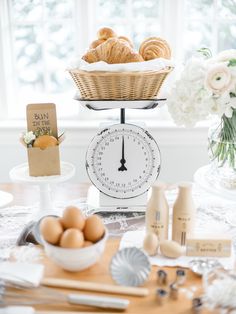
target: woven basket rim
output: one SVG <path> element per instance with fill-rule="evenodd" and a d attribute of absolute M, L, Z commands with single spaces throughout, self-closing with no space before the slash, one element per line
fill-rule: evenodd
<path fill-rule="evenodd" d="M 81 74 L 85 75 L 89 75 L 94 76 L 92 75 L 98 76 L 96 75 L 101 75 L 110 76 L 108 75 L 117 76 L 124 76 L 131 75 L 135 76 L 142 75 L 152 75 L 171 72 L 171 71 L 175 68 L 170 66 L 163 69 L 157 71 L 153 70 L 143 71 L 125 71 L 121 72 L 115 71 L 86 71 L 78 69 L 68 69 L 67 71 L 71 73 Z"/>

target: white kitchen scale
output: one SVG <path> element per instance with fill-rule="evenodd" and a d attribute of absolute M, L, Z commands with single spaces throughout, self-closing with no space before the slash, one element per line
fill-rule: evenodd
<path fill-rule="evenodd" d="M 100 131 L 92 140 L 88 147 L 86 157 L 86 169 L 89 177 L 93 185 L 89 190 L 87 196 L 88 210 L 93 212 L 102 213 L 112 213 L 145 212 L 147 203 L 147 194 L 150 187 L 156 180 L 160 172 L 161 159 L 159 148 L 155 140 L 148 131 L 141 127 L 125 122 L 125 109 L 151 109 L 157 107 L 158 102 L 165 99 L 138 101 L 97 101 L 79 100 L 84 107 L 94 110 L 103 110 L 120 108 L 120 123 L 109 126 Z"/>

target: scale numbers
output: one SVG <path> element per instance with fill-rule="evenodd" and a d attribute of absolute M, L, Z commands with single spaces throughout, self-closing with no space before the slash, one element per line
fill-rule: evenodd
<path fill-rule="evenodd" d="M 100 191 L 109 196 L 123 199 L 135 197 L 142 194 L 148 190 L 158 177 L 160 169 L 160 152 L 157 144 L 150 134 L 143 129 L 137 126 L 129 124 L 117 124 L 103 130 L 93 139 L 88 148 L 86 159 L 86 165 L 88 174 L 92 182 Z"/>

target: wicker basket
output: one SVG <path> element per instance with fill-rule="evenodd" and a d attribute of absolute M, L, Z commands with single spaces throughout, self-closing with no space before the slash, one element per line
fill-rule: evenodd
<path fill-rule="evenodd" d="M 155 99 L 167 75 L 171 72 L 173 68 L 169 67 L 163 70 L 159 71 L 129 72 L 103 72 L 95 71 L 97 72 L 82 71 L 77 69 L 69 71 L 77 87 L 79 88 L 82 99 L 97 100 L 132 100 Z"/>

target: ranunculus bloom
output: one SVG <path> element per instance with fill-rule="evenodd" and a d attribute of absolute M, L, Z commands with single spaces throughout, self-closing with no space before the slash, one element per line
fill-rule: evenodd
<path fill-rule="evenodd" d="M 36 137 L 32 131 L 28 131 L 30 132 L 25 133 L 23 137 L 24 141 L 26 144 L 30 144 L 32 141 L 36 139 Z"/>
<path fill-rule="evenodd" d="M 214 61 L 220 62 L 229 61 L 231 59 L 236 59 L 236 49 L 229 49 L 231 50 L 226 50 L 221 52 L 214 58 L 212 58 L 216 60 Z"/>
<path fill-rule="evenodd" d="M 214 94 L 219 95 L 220 95 L 228 91 L 232 88 L 233 81 L 230 69 L 229 69 L 225 63 L 216 63 L 218 64 L 211 65 L 208 70 L 206 74 L 205 83 L 205 87 Z"/>

